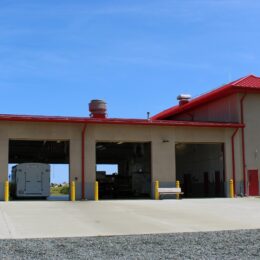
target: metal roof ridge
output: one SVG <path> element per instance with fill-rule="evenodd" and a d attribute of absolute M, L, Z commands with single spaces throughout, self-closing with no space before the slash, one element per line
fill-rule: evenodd
<path fill-rule="evenodd" d="M 251 78 L 249 77 L 260 78 L 252 74 L 249 75 L 248 75 L 237 80 L 230 83 L 232 86 L 235 86 L 242 81 L 244 81 L 246 79 Z"/>

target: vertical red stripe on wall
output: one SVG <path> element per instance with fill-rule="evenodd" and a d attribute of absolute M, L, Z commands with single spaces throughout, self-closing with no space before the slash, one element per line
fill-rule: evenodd
<path fill-rule="evenodd" d="M 243 168 L 243 181 L 244 191 L 244 195 L 247 195 L 246 178 L 246 170 L 245 153 L 245 139 L 244 128 L 242 128 L 242 152 Z M 240 109 L 241 119 L 241 123 L 244 124 L 244 107 L 243 102 L 246 96 L 246 92 L 241 99 L 240 102 Z"/>
<path fill-rule="evenodd" d="M 232 147 L 232 175 L 233 183 L 234 193 L 236 196 L 236 174 L 235 159 L 235 155 L 234 140 L 235 136 L 237 133 L 239 129 L 237 128 L 233 134 L 231 139 Z"/>
<path fill-rule="evenodd" d="M 82 159 L 81 157 L 82 163 L 82 179 L 81 177 L 82 185 L 82 200 L 85 200 L 85 139 L 86 127 L 87 125 L 85 124 L 82 131 Z"/>

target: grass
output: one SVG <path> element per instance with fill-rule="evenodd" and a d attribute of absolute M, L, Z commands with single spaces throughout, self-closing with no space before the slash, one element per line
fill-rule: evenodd
<path fill-rule="evenodd" d="M 69 186 L 67 185 L 63 185 L 65 186 L 54 186 L 50 188 L 50 192 L 52 196 L 59 196 L 68 195 L 69 193 Z"/>

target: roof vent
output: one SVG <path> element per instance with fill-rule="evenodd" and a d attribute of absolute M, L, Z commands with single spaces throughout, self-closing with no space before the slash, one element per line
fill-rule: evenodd
<path fill-rule="evenodd" d="M 191 95 L 189 94 L 180 94 L 177 98 L 178 101 L 179 99 L 179 105 L 181 106 L 188 103 L 190 101 L 191 97 Z"/>
<path fill-rule="evenodd" d="M 95 118 L 106 118 L 107 114 L 107 106 L 105 101 L 101 100 L 91 100 L 91 102 L 89 104 L 90 117 Z"/>

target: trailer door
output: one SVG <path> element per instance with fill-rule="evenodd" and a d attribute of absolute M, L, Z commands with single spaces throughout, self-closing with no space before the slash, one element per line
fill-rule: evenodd
<path fill-rule="evenodd" d="M 35 167 L 34 171 L 26 171 L 25 174 L 26 187 L 25 192 L 27 194 L 41 194 L 42 190 L 42 175 L 40 170 L 38 169 L 40 168 Z"/>

